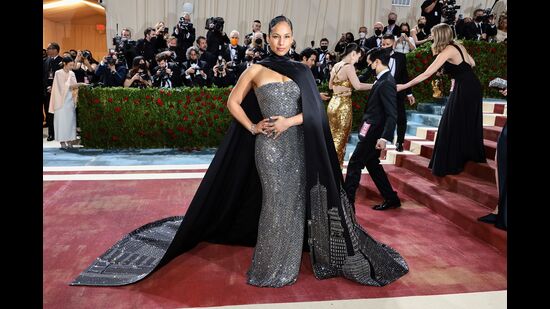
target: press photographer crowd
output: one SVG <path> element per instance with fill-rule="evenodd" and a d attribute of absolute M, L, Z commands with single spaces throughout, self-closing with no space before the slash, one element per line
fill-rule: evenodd
<path fill-rule="evenodd" d="M 97 87 L 131 87 L 136 88 L 157 87 L 161 88 L 190 87 L 225 87 L 236 84 L 239 77 L 248 67 L 264 58 L 269 52 L 266 33 L 262 31 L 262 21 L 253 20 L 251 31 L 245 35 L 232 29 L 228 36 L 224 30 L 224 19 L 220 17 L 207 18 L 205 26 L 206 36 L 196 36 L 196 28 L 189 13 L 183 13 L 171 31 L 164 22 L 159 22 L 153 27 L 146 28 L 142 38 L 135 40 L 129 28 L 123 28 L 112 40 L 112 46 L 105 57 L 97 60 L 84 45 L 78 50 L 73 49 L 66 51 L 56 42 L 51 42 L 43 52 L 43 81 L 44 107 L 48 129 L 48 140 L 54 140 L 54 116 L 49 105 L 55 73 L 59 70 L 68 70 L 67 63 L 73 62 L 70 68 L 79 84 Z M 393 36 L 393 52 L 405 54 L 433 39 L 430 30 L 434 25 L 444 22 L 452 26 L 458 39 L 507 43 L 507 13 L 495 16 L 490 9 L 476 9 L 470 18 L 457 13 L 456 0 L 426 0 L 421 5 L 422 15 L 412 28 L 407 22 L 400 22 L 396 13 L 389 13 L 386 23 L 376 21 L 371 30 L 366 26 L 359 27 L 356 39 L 353 32 L 342 33 L 337 40 L 333 50 L 329 49 L 330 42 L 328 38 L 320 39 L 319 46 L 315 47 L 315 41 L 311 41 L 311 46 L 301 48 L 299 53 L 294 41 L 289 56 L 308 65 L 311 69 L 317 84 L 327 83 L 333 65 L 339 61 L 347 44 L 354 42 L 360 46 L 363 55 L 371 49 L 382 46 L 384 38 Z M 366 57 L 362 56 L 355 66 L 357 70 L 367 69 Z"/>

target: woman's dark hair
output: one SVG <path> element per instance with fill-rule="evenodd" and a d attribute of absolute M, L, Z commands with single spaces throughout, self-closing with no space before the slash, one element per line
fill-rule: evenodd
<path fill-rule="evenodd" d="M 293 30 L 292 22 L 286 17 L 282 15 L 281 15 L 272 19 L 269 24 L 268 33 L 270 35 L 272 30 L 278 23 L 285 22 L 290 26 L 292 32 Z"/>
<path fill-rule="evenodd" d="M 401 23 L 399 27 L 400 31 L 402 27 L 405 26 L 407 27 L 408 31 L 410 31 L 410 25 L 408 23 L 404 22 L 405 23 Z"/>
<path fill-rule="evenodd" d="M 350 37 L 351 38 L 351 42 L 350 43 L 354 41 L 354 39 L 355 41 L 354 36 L 352 32 L 348 32 L 345 34 L 346 38 Z"/>
<path fill-rule="evenodd" d="M 306 48 L 301 52 L 300 57 L 301 55 L 300 60 L 303 60 L 303 57 L 307 57 L 305 58 L 308 59 L 312 56 L 310 55 L 314 55 L 318 56 L 318 52 L 311 48 Z"/>
<path fill-rule="evenodd" d="M 353 51 L 360 53 L 361 51 L 361 49 L 358 44 L 354 43 L 350 43 L 348 44 L 347 44 L 344 50 L 340 56 L 341 60 L 342 59 L 346 56 Z"/>
<path fill-rule="evenodd" d="M 63 57 L 61 63 L 60 61 L 59 65 L 62 69 L 66 63 L 74 62 L 73 58 L 71 57 Z"/>

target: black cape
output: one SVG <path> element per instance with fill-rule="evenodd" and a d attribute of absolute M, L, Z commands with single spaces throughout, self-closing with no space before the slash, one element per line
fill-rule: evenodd
<path fill-rule="evenodd" d="M 262 190 L 254 159 L 254 149 L 255 137 L 237 121 L 233 121 L 218 149 L 184 217 L 170 217 L 147 224 L 131 232 L 96 260 L 73 281 L 71 285 L 115 286 L 135 283 L 179 255 L 191 249 L 201 241 L 234 245 L 255 246 L 261 207 Z M 395 250 L 373 239 L 356 222 L 354 214 L 342 186 L 343 179 L 324 107 L 310 69 L 302 63 L 272 54 L 258 63 L 295 81 L 301 90 L 306 174 L 306 210 L 307 224 L 306 237 L 315 276 L 320 279 L 342 276 L 366 285 L 382 286 L 392 282 L 408 272 L 408 267 L 405 261 Z M 263 119 L 254 91 L 250 90 L 241 105 L 254 124 Z"/>

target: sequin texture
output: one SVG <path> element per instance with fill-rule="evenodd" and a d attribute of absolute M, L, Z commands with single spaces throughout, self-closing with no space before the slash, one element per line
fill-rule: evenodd
<path fill-rule="evenodd" d="M 247 283 L 257 286 L 280 287 L 294 283 L 297 278 L 301 261 L 305 219 L 305 186 L 306 184 L 302 125 L 290 127 L 276 139 L 263 134 L 257 135 L 255 147 L 255 160 L 262 187 L 262 207 L 259 223 L 258 236 L 251 266 L 247 273 L 248 277 Z M 254 89 L 262 113 L 265 118 L 280 115 L 288 118 L 301 113 L 300 90 L 298 86 L 293 80 L 281 83 L 269 83 Z"/>

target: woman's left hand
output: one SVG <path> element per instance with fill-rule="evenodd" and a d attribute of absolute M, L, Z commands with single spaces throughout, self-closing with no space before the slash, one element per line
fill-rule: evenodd
<path fill-rule="evenodd" d="M 273 135 L 273 134 L 276 135 L 272 138 L 276 139 L 285 131 L 291 126 L 288 119 L 282 116 L 274 116 L 270 117 L 271 121 L 267 125 L 268 131 L 270 132 L 268 135 L 269 137 Z"/>

